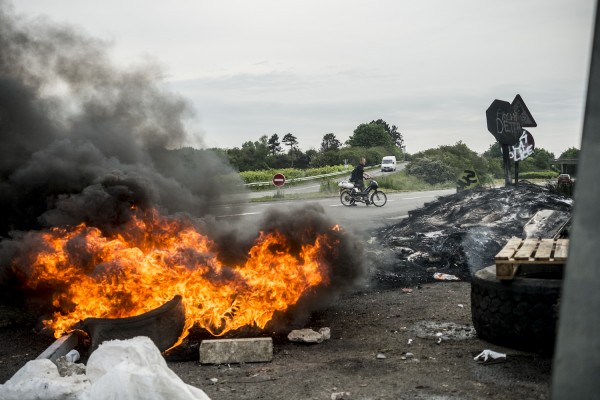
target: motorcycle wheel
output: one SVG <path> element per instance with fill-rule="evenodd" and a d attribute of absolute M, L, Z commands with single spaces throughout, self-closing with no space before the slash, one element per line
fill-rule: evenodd
<path fill-rule="evenodd" d="M 370 199 L 371 203 L 378 207 L 380 207 L 384 206 L 387 202 L 387 197 L 385 193 L 380 191 L 374 191 Z"/>
<path fill-rule="evenodd" d="M 347 190 L 343 190 L 340 195 L 340 199 L 341 203 L 345 206 L 349 206 L 354 203 L 354 201 L 352 197 L 350 192 Z"/>

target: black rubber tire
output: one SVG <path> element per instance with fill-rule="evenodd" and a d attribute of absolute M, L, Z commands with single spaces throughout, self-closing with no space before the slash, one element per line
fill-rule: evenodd
<path fill-rule="evenodd" d="M 353 204 L 354 202 L 349 191 L 347 190 L 343 190 L 340 195 L 340 199 L 341 203 L 345 206 L 349 206 Z"/>
<path fill-rule="evenodd" d="M 479 337 L 492 343 L 512 348 L 533 351 L 552 352 L 556 335 L 562 279 L 557 279 L 516 277 L 511 281 L 500 281 L 496 279 L 496 269 L 495 265 L 477 271 L 472 281 L 471 290 L 471 308 L 474 327 Z"/>
<path fill-rule="evenodd" d="M 381 207 L 385 205 L 387 201 L 387 197 L 385 193 L 380 191 L 374 191 L 371 196 L 370 200 L 372 204 L 373 204 L 377 207 Z"/>

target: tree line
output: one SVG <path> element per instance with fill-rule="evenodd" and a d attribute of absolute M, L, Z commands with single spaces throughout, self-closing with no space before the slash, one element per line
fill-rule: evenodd
<path fill-rule="evenodd" d="M 287 133 L 280 138 L 279 134 L 275 133 L 270 136 L 264 135 L 257 140 L 244 142 L 241 146 L 230 149 L 215 148 L 210 149 L 224 159 L 241 172 L 245 171 L 287 168 L 296 168 L 301 169 L 322 167 L 331 165 L 352 164 L 357 163 L 360 157 L 366 157 L 373 164 L 377 163 L 383 156 L 394 155 L 398 158 L 402 158 L 404 142 L 403 136 L 395 125 L 390 125 L 381 119 L 358 125 L 346 142 L 342 143 L 334 133 L 326 133 L 323 138 L 319 149 L 310 149 L 304 152 L 299 148 L 299 142 L 297 137 L 291 133 Z"/>
<path fill-rule="evenodd" d="M 343 144 L 333 132 L 324 134 L 319 149 L 300 150 L 298 138 L 290 132 L 281 137 L 275 133 L 270 136 L 264 135 L 257 140 L 244 142 L 241 146 L 228 149 L 218 148 L 199 150 L 189 148 L 163 152 L 156 152 L 156 159 L 165 160 L 182 157 L 191 165 L 196 157 L 202 157 L 201 153 L 208 153 L 223 159 L 240 172 L 290 168 L 303 169 L 342 165 L 355 165 L 361 157 L 366 157 L 369 165 L 378 164 L 383 156 L 394 155 L 399 159 L 408 161 L 406 172 L 430 184 L 453 182 L 466 170 L 474 170 L 482 184 L 503 177 L 502 156 L 501 146 L 498 142 L 492 143 L 482 155 L 478 154 L 461 141 L 453 145 L 444 145 L 422 151 L 411 155 L 404 152 L 404 140 L 396 125 L 390 125 L 381 119 L 358 125 L 348 139 Z M 556 158 L 554 154 L 543 148 L 536 148 L 530 156 L 519 163 L 519 177 L 523 179 L 550 177 L 558 174 L 558 167 L 551 162 Z M 573 147 L 564 151 L 558 158 L 562 159 L 579 158 L 579 149 Z"/>
<path fill-rule="evenodd" d="M 481 183 L 488 183 L 495 179 L 501 179 L 504 175 L 501 145 L 497 142 L 493 143 L 482 155 L 478 154 L 461 141 L 453 145 L 444 145 L 407 156 L 410 161 L 406 167 L 406 172 L 432 184 L 438 184 L 446 182 L 453 182 L 466 170 L 473 170 Z M 559 169 L 551 162 L 556 158 L 554 154 L 543 148 L 535 148 L 532 154 L 524 160 L 519 162 L 519 175 L 520 179 L 550 178 L 558 175 Z M 575 159 L 579 157 L 579 149 L 572 147 L 561 153 L 558 159 Z M 514 162 L 511 162 L 511 170 L 514 171 Z"/>

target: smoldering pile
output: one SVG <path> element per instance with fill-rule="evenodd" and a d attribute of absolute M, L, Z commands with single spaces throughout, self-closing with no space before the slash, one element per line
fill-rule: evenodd
<path fill-rule="evenodd" d="M 461 192 L 440 198 L 420 208 L 409 213 L 409 217 L 397 224 L 383 229 L 373 238 L 372 243 L 378 243 L 382 247 L 376 249 L 371 245 L 371 255 L 379 260 L 373 276 L 377 285 L 392 286 L 400 286 L 434 281 L 433 275 L 437 272 L 453 275 L 463 280 L 470 281 L 472 274 L 478 270 L 494 263 L 494 257 L 510 237 L 523 237 L 523 226 L 541 209 L 553 210 L 570 214 L 572 207 L 572 200 L 559 194 L 553 193 L 544 187 L 526 182 L 521 182 L 516 185 L 490 189 L 480 188 Z"/>

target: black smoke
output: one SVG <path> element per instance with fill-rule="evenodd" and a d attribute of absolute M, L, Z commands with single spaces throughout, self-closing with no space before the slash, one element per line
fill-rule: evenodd
<path fill-rule="evenodd" d="M 110 56 L 110 47 L 102 41 L 91 37 L 75 28 L 62 26 L 42 18 L 33 19 L 16 14 L 8 1 L 0 1 L 0 285 L 12 291 L 4 293 L 3 298 L 16 295 L 19 277 L 29 266 L 14 264 L 17 259 L 26 260 L 27 253 L 35 250 L 39 243 L 28 241 L 28 231 L 37 231 L 55 227 L 71 227 L 82 223 L 99 228 L 109 236 L 141 210 L 158 209 L 162 214 L 188 218 L 213 239 L 223 252 L 225 261 L 238 262 L 261 230 L 281 230 L 299 245 L 310 236 L 328 230 L 333 224 L 321 209 L 309 207 L 301 211 L 270 214 L 261 225 L 249 227 L 221 221 L 211 216 L 214 207 L 223 202 L 231 203 L 231 195 L 244 190 L 240 178 L 228 164 L 209 151 L 180 147 L 188 142 L 201 143 L 202 138 L 186 129 L 186 122 L 195 115 L 187 100 L 168 90 L 160 78 L 164 74 L 154 65 L 146 64 L 126 68 L 115 65 Z M 349 234 L 344 234 L 340 247 L 331 251 L 326 260 L 332 272 L 332 286 L 341 290 L 362 275 L 360 251 Z"/>
<path fill-rule="evenodd" d="M 42 19 L 29 19 L 14 14 L 9 3 L 0 1 L 0 137 L 2 144 L 0 155 L 0 235 L 5 236 L 12 230 L 25 230 L 85 222 L 103 226 L 111 226 L 128 218 L 131 206 L 142 207 L 157 206 L 169 213 L 183 211 L 199 217 L 207 214 L 211 205 L 233 189 L 230 185 L 222 185 L 222 176 L 233 173 L 232 169 L 210 152 L 204 152 L 192 171 L 183 168 L 167 170 L 162 158 L 152 156 L 182 146 L 186 140 L 200 141 L 185 130 L 185 121 L 193 116 L 192 108 L 184 99 L 166 89 L 157 78 L 161 73 L 155 66 L 145 65 L 127 69 L 117 67 L 111 62 L 109 48 L 105 43 L 87 36 L 73 28 L 55 25 Z"/>

